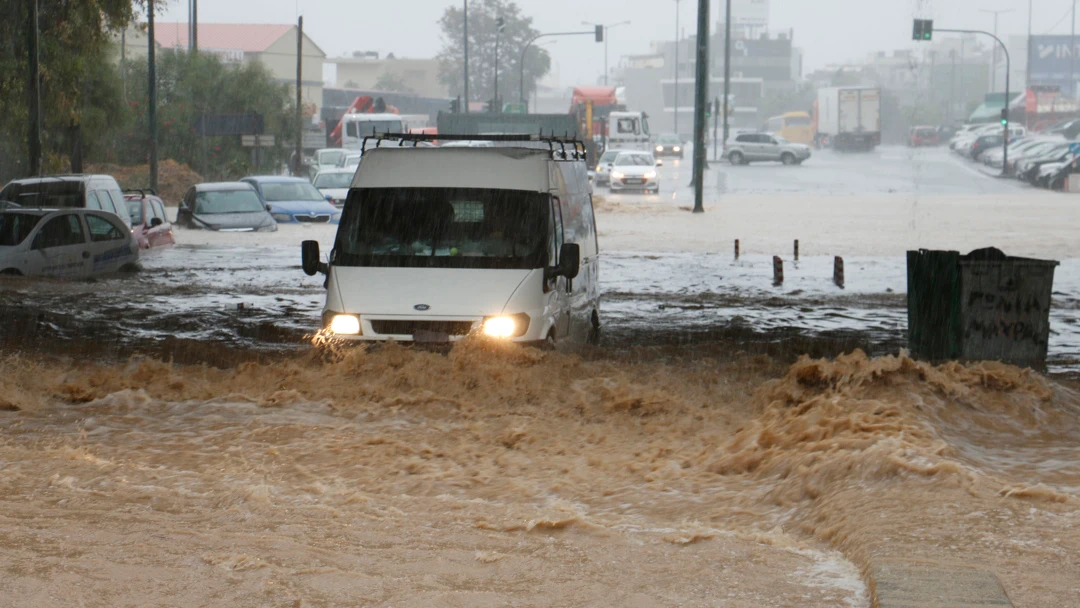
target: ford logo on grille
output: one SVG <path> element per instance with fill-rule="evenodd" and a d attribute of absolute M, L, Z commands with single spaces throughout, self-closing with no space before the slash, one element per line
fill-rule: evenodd
<path fill-rule="evenodd" d="M 430 306 L 426 304 L 418 304 L 414 306 L 414 309 L 418 311 L 426 311 L 430 310 Z"/>

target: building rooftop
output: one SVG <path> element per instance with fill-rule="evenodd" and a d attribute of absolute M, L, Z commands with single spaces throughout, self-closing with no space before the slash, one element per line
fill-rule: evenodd
<path fill-rule="evenodd" d="M 221 24 L 201 23 L 198 27 L 198 40 L 200 48 L 219 50 L 238 50 L 247 53 L 259 53 L 264 52 L 287 33 L 295 26 L 290 24 Z M 156 23 L 155 40 L 161 48 L 187 48 L 189 44 L 188 23 Z"/>

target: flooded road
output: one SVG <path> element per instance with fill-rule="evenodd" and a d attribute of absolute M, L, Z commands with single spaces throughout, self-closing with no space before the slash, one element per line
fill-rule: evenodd
<path fill-rule="evenodd" d="M 276 234 L 215 234 L 177 230 L 178 246 L 146 256 L 140 274 L 82 282 L 11 279 L 0 286 L 0 520 L 0 607 L 89 605 L 370 606 L 586 606 L 869 607 L 875 595 L 872 567 L 887 559 L 990 571 L 1016 607 L 1080 606 L 1080 384 L 1080 238 L 1058 212 L 1072 200 L 1018 190 L 948 194 L 949 170 L 934 166 L 935 194 L 911 193 L 867 201 L 820 191 L 805 199 L 766 196 L 728 200 L 703 217 L 680 211 L 686 200 L 624 195 L 600 203 L 603 347 L 582 352 L 545 352 L 469 339 L 445 355 L 401 347 L 311 349 L 324 295 L 322 280 L 300 270 L 299 241 L 313 237 L 328 252 L 333 227 L 284 227 Z M 943 245 L 962 250 L 999 242 L 1010 254 L 1060 258 L 1051 315 L 1050 376 L 994 363 L 929 365 L 906 358 L 906 248 Z M 846 288 L 831 283 L 832 255 L 846 256 Z M 771 255 L 785 256 L 785 283 L 772 285 Z M 774 172 L 775 190 L 783 193 L 795 174 Z M 791 238 L 802 238 L 802 259 L 790 258 Z M 859 235 L 838 229 L 845 221 L 866 224 Z M 740 260 L 731 255 L 732 235 L 745 243 Z"/>

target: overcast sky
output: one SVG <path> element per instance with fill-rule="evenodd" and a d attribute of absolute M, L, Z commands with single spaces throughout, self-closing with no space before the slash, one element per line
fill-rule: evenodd
<path fill-rule="evenodd" d="M 934 18 L 936 27 L 993 29 L 993 16 L 978 9 L 1014 9 L 1000 16 L 999 34 L 1027 34 L 1029 0 L 770 0 L 770 30 L 794 29 L 794 40 L 804 51 L 806 72 L 830 64 L 856 60 L 873 51 L 908 48 L 911 43 L 911 20 L 914 16 Z M 305 31 L 333 58 L 361 49 L 394 54 L 399 57 L 433 57 L 443 45 L 437 21 L 447 6 L 461 4 L 458 0 L 216 0 L 199 2 L 201 22 L 290 23 L 301 13 L 305 18 Z M 582 21 L 613 23 L 630 19 L 631 24 L 610 32 L 610 61 L 613 66 L 620 55 L 648 53 L 651 41 L 674 38 L 677 0 L 517 0 L 525 13 L 533 17 L 536 30 L 547 32 L 583 29 Z M 560 39 L 548 47 L 562 85 L 593 83 L 602 74 L 604 48 L 588 37 Z M 1034 0 L 1034 34 L 1069 33 L 1071 0 Z M 696 0 L 680 0 L 681 25 L 689 35 L 694 31 L 697 6 Z M 171 0 L 163 21 L 187 21 L 187 0 Z M 712 0 L 710 20 L 715 27 L 722 0 Z"/>

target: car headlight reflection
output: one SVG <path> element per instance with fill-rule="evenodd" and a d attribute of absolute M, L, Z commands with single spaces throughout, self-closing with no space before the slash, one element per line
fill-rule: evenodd
<path fill-rule="evenodd" d="M 681 151 L 681 147 L 680 146 L 677 146 L 673 147 L 673 149 L 674 152 L 679 152 Z"/>
<path fill-rule="evenodd" d="M 347 335 L 356 335 L 360 333 L 360 323 L 357 317 L 350 315 L 339 314 L 334 316 L 330 324 L 330 330 L 336 334 Z"/>
<path fill-rule="evenodd" d="M 485 336 L 498 339 L 508 339 L 522 336 L 528 331 L 530 323 L 530 319 L 527 314 L 522 313 L 517 315 L 492 317 L 486 319 L 483 324 L 482 331 Z"/>
<path fill-rule="evenodd" d="M 649 171 L 644 174 L 644 178 L 647 179 L 652 179 L 656 178 L 656 174 L 657 175 L 655 171 Z"/>
<path fill-rule="evenodd" d="M 623 179 L 625 176 L 625 174 L 619 171 L 613 170 L 609 176 L 613 179 Z"/>

